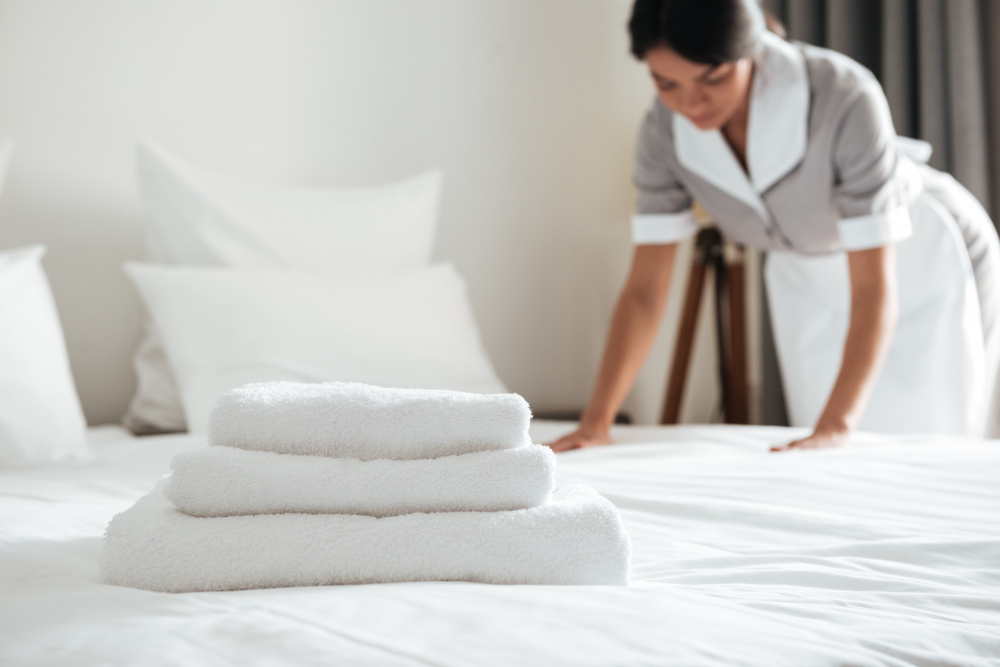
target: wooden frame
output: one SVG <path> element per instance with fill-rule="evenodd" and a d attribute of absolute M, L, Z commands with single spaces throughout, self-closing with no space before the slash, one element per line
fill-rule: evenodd
<path fill-rule="evenodd" d="M 719 357 L 720 379 L 726 423 L 739 424 L 749 423 L 749 412 L 747 372 L 746 299 L 745 268 L 742 249 L 727 245 L 718 230 L 714 227 L 703 229 L 699 232 L 690 270 L 660 423 L 675 424 L 679 422 L 684 390 L 693 350 L 699 312 L 703 298 L 705 273 L 711 265 L 715 279 L 717 338 Z"/>

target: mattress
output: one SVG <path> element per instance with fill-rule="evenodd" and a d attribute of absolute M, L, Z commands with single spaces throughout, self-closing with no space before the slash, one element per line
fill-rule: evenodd
<path fill-rule="evenodd" d="M 162 594 L 102 584 L 96 563 L 107 521 L 152 488 L 175 453 L 205 446 L 201 438 L 186 436 L 132 438 L 117 428 L 92 429 L 93 459 L 84 463 L 0 473 L 0 664 L 5 665 L 519 665 L 1000 665 L 1000 443 L 924 436 L 863 437 L 851 448 L 771 455 L 766 448 L 802 433 L 791 429 L 710 426 L 617 429 L 620 444 L 559 455 L 558 482 L 590 484 L 619 507 L 635 548 L 630 587 L 494 586 L 463 583 L 431 583 L 274 589 L 225 593 Z M 532 427 L 536 442 L 567 430 L 568 424 L 537 422 Z"/>

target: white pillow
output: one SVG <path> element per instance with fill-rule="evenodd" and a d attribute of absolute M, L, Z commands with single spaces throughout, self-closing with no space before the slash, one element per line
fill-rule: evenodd
<path fill-rule="evenodd" d="M 0 252 L 0 467 L 20 467 L 83 457 L 87 452 L 86 425 L 71 373 L 62 330 L 50 288 L 40 261 L 45 252 L 44 246 L 36 245 Z"/>
<path fill-rule="evenodd" d="M 151 260 L 162 263 L 242 267 L 279 267 L 301 269 L 329 279 L 426 266 L 431 253 L 437 221 L 442 175 L 436 170 L 392 185 L 341 190 L 281 187 L 246 183 L 192 167 L 150 142 L 140 142 L 137 152 L 137 175 L 144 206 L 148 253 Z M 135 432 L 184 431 L 186 424 L 175 381 L 154 328 L 147 325 L 147 332 L 134 357 L 138 387 L 123 423 Z"/>
<path fill-rule="evenodd" d="M 204 432 L 209 412 L 223 392 L 250 382 L 285 380 L 312 382 L 339 380 L 403 388 L 436 388 L 489 393 L 506 391 L 485 353 L 466 295 L 464 282 L 450 264 L 436 265 L 427 268 L 335 282 L 322 280 L 302 272 L 282 270 L 226 269 L 163 266 L 129 263 L 125 269 L 137 286 L 161 336 L 178 381 L 190 431 Z"/>
<path fill-rule="evenodd" d="M 159 333 L 151 320 L 147 319 L 145 323 L 145 332 L 133 356 L 133 364 L 137 385 L 128 410 L 122 420 L 123 425 L 137 435 L 186 431 L 187 426 L 177 384 L 167 358 Z"/>
<path fill-rule="evenodd" d="M 248 183 L 192 167 L 148 141 L 139 143 L 137 153 L 137 177 L 147 219 L 147 244 L 150 260 L 160 263 L 250 267 L 295 268 L 329 279 L 421 267 L 429 261 L 435 233 L 442 176 L 436 170 L 391 185 L 349 189 L 295 188 Z"/>

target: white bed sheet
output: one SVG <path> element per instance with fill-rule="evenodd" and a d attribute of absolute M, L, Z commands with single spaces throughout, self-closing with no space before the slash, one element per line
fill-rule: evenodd
<path fill-rule="evenodd" d="M 620 428 L 617 439 L 630 443 L 559 455 L 558 481 L 590 483 L 619 507 L 635 546 L 631 587 L 505 587 L 458 583 L 430 583 L 282 589 L 173 595 L 102 585 L 97 568 L 100 537 L 109 519 L 149 490 L 176 453 L 205 445 L 203 440 L 185 435 L 134 439 L 113 428 L 91 430 L 95 459 L 87 464 L 0 473 L 0 665 L 685 665 L 1000 665 L 1000 443 L 924 437 L 870 438 L 850 449 L 769 455 L 766 447 L 798 434 L 790 429 L 739 427 Z M 547 440 L 568 425 L 538 422 L 532 426 L 536 440 Z"/>

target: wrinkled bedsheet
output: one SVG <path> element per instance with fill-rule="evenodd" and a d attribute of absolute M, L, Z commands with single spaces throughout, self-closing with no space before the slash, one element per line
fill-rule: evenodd
<path fill-rule="evenodd" d="M 766 448 L 801 434 L 794 429 L 709 426 L 618 429 L 620 444 L 559 455 L 558 483 L 589 483 L 619 507 L 634 545 L 631 587 L 490 586 L 457 582 L 278 589 L 224 593 L 162 594 L 102 584 L 96 563 L 108 520 L 151 489 L 175 453 L 204 446 L 204 439 L 188 436 L 132 438 L 115 428 L 92 429 L 94 459 L 82 464 L 0 472 L 0 665 L 444 665 L 795 665 L 1000 665 L 1000 443 L 925 436 L 859 437 L 856 447 L 772 455 Z M 532 426 L 536 441 L 548 440 L 571 425 L 539 422 Z"/>

